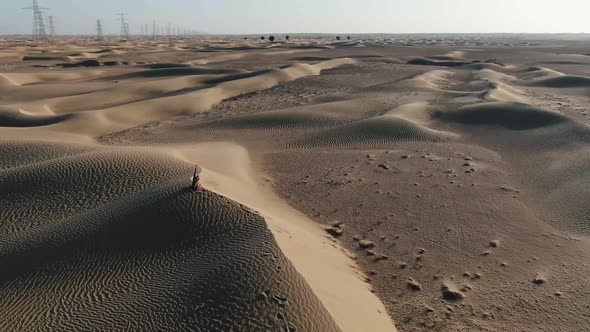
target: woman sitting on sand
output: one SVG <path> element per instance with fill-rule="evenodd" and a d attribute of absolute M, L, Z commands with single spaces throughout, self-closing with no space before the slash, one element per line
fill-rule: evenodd
<path fill-rule="evenodd" d="M 195 166 L 194 174 L 192 178 L 192 183 L 191 188 L 196 191 L 201 191 L 203 188 L 201 183 L 200 182 L 200 177 L 197 173 L 197 166 Z"/>

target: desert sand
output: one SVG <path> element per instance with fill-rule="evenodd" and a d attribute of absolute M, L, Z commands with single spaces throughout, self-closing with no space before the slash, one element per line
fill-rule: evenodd
<path fill-rule="evenodd" d="M 334 36 L 292 36 L 291 40 L 262 41 L 253 36 L 95 41 L 89 38 L 67 38 L 37 43 L 14 37 L 0 38 L 0 327 L 1 331 L 64 330 L 127 330 L 418 331 L 583 331 L 590 325 L 590 42 L 578 36 L 466 35 L 410 36 L 352 36 L 351 40 L 336 41 Z M 205 190 L 199 192 L 189 189 L 194 165 L 198 166 Z"/>

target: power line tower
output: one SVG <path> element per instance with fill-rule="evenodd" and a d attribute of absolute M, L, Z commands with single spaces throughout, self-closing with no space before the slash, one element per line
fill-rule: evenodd
<path fill-rule="evenodd" d="M 54 20 L 54 16 L 49 16 L 50 34 L 50 38 L 55 38 L 56 34 L 55 24 Z"/>
<path fill-rule="evenodd" d="M 156 33 L 156 22 L 154 19 L 152 26 L 152 38 L 155 39 Z"/>
<path fill-rule="evenodd" d="M 98 41 L 102 41 L 104 40 L 103 29 L 102 25 L 101 20 L 97 20 L 97 35 L 96 40 Z"/>
<path fill-rule="evenodd" d="M 33 0 L 32 6 L 23 8 L 29 10 L 33 10 L 34 19 L 33 20 L 33 32 L 32 36 L 34 40 L 44 40 L 48 39 L 48 37 L 43 16 L 43 11 L 49 8 L 40 7 L 37 0 Z"/>
<path fill-rule="evenodd" d="M 120 16 L 119 18 L 121 25 L 121 29 L 120 34 L 121 38 L 128 39 L 129 37 L 129 26 L 128 24 L 125 16 L 128 15 L 125 13 L 121 13 L 117 14 Z"/>

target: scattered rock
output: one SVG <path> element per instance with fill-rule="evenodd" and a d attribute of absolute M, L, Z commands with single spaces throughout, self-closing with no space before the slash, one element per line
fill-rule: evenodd
<path fill-rule="evenodd" d="M 442 290 L 441 288 L 442 292 L 443 299 L 449 302 L 458 302 L 462 301 L 465 297 L 463 293 L 462 293 L 453 286 L 451 285 L 443 285 Z"/>
<path fill-rule="evenodd" d="M 498 188 L 500 188 L 500 190 L 508 192 L 518 193 L 521 191 L 517 189 L 509 186 L 507 185 L 502 185 Z"/>
<path fill-rule="evenodd" d="M 360 240 L 359 243 L 359 247 L 362 249 L 368 249 L 376 247 L 374 246 L 376 245 L 372 242 L 368 240 Z"/>
<path fill-rule="evenodd" d="M 546 279 L 539 275 L 532 281 L 535 285 L 544 285 L 542 284 L 546 283 Z"/>
<path fill-rule="evenodd" d="M 467 292 L 471 290 L 472 290 L 473 287 L 471 285 L 467 284 L 465 285 L 461 288 L 462 293 L 463 292 Z"/>
<path fill-rule="evenodd" d="M 334 226 L 326 229 L 327 232 L 331 235 L 335 237 L 339 237 L 343 235 L 343 229 L 340 227 L 334 227 Z"/>
<path fill-rule="evenodd" d="M 381 164 L 379 165 L 378 166 L 378 167 L 383 169 L 385 170 L 389 170 L 390 168 L 390 166 L 386 164 Z"/>
<path fill-rule="evenodd" d="M 489 245 L 491 245 L 489 246 L 495 248 L 499 247 L 500 242 L 498 241 L 500 240 L 495 240 L 491 241 Z"/>
<path fill-rule="evenodd" d="M 407 284 L 408 288 L 409 288 L 414 291 L 421 291 L 422 289 L 422 285 L 417 282 L 411 278 L 408 278 L 408 280 Z"/>
<path fill-rule="evenodd" d="M 282 297 L 278 295 L 274 295 L 273 294 L 272 299 L 279 304 L 283 304 L 289 300 L 285 297 Z"/>

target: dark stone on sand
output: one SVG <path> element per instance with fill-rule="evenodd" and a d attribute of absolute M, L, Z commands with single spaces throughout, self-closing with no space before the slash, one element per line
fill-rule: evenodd
<path fill-rule="evenodd" d="M 459 302 L 463 300 L 464 298 L 464 294 L 456 290 L 454 290 L 447 286 L 442 286 L 442 291 L 443 299 L 449 302 Z"/>
<path fill-rule="evenodd" d="M 359 241 L 359 247 L 362 249 L 368 249 L 376 247 L 374 246 L 376 245 L 372 242 L 368 240 L 363 240 Z"/>
<path fill-rule="evenodd" d="M 331 235 L 335 237 L 339 237 L 343 235 L 343 229 L 339 227 L 331 227 L 326 229 L 326 231 Z"/>
<path fill-rule="evenodd" d="M 417 282 L 411 278 L 408 278 L 408 280 L 407 284 L 408 288 L 414 291 L 421 291 L 422 289 L 422 285 Z"/>

